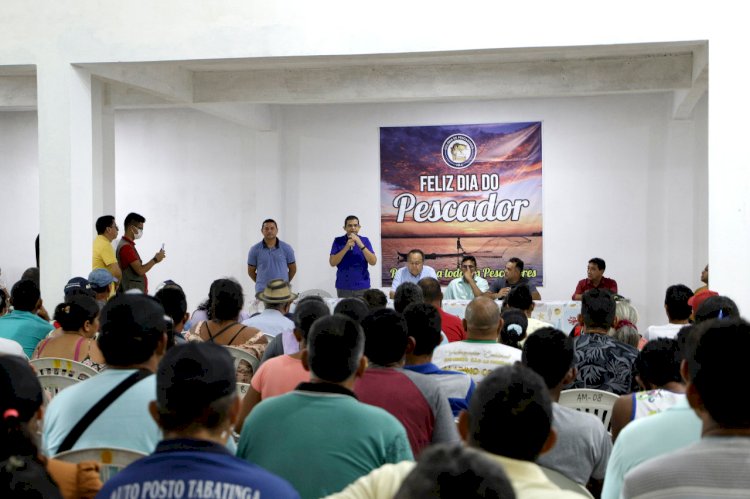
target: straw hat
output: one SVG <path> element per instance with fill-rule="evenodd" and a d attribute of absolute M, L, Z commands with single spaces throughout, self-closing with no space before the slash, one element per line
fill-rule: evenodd
<path fill-rule="evenodd" d="M 275 279 L 268 282 L 264 290 L 260 292 L 256 293 L 256 298 L 265 303 L 285 303 L 290 302 L 296 299 L 298 295 L 291 292 L 291 289 L 289 283 L 281 279 Z"/>

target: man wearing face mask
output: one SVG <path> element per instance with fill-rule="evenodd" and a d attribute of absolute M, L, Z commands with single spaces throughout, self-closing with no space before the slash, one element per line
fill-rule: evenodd
<path fill-rule="evenodd" d="M 165 253 L 163 248 L 150 260 L 143 263 L 135 247 L 135 240 L 139 239 L 142 235 L 145 218 L 137 213 L 129 213 L 126 217 L 124 222 L 125 232 L 117 247 L 116 254 L 119 265 L 122 271 L 122 277 L 118 291 L 123 292 L 133 289 L 137 289 L 146 294 L 148 293 L 148 280 L 146 274 L 153 266 L 162 261 L 165 257 Z"/>

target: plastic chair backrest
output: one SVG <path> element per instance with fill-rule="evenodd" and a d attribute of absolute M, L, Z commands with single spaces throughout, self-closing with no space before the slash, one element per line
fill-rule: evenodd
<path fill-rule="evenodd" d="M 546 467 L 540 466 L 541 469 L 550 481 L 563 490 L 575 492 L 582 495 L 584 497 L 592 498 L 594 497 L 585 487 L 557 471 Z"/>
<path fill-rule="evenodd" d="M 610 392 L 596 389 L 580 388 L 582 389 L 575 389 L 563 390 L 560 395 L 559 403 L 564 406 L 581 411 L 590 413 L 595 415 L 601 420 L 608 432 L 611 432 L 611 427 L 612 407 L 619 396 Z"/>
<path fill-rule="evenodd" d="M 54 397 L 60 391 L 78 382 L 95 376 L 98 372 L 94 369 L 81 363 L 67 359 L 55 358 L 42 358 L 29 361 L 36 371 L 38 380 L 50 399 Z"/>
<path fill-rule="evenodd" d="M 299 293 L 297 300 L 298 301 L 304 297 L 313 295 L 315 296 L 319 296 L 323 298 L 332 298 L 332 295 L 328 291 L 321 289 L 309 289 Z"/>
<path fill-rule="evenodd" d="M 141 452 L 129 449 L 102 447 L 100 448 L 91 448 L 71 450 L 57 454 L 52 458 L 72 463 L 79 463 L 85 461 L 95 461 L 99 463 L 100 467 L 100 476 L 103 483 L 107 481 L 121 470 L 131 463 L 147 455 Z"/>
<path fill-rule="evenodd" d="M 244 350 L 235 347 L 225 346 L 233 357 L 235 367 L 237 374 L 237 382 L 248 383 L 259 367 L 260 361 L 256 356 Z"/>

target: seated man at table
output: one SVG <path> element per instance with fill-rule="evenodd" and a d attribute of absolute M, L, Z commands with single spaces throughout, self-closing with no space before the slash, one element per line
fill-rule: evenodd
<path fill-rule="evenodd" d="M 579 281 L 571 299 L 576 300 L 581 300 L 583 293 L 590 289 L 605 289 L 610 291 L 614 294 L 618 294 L 618 289 L 616 281 L 603 276 L 606 266 L 605 261 L 600 258 L 593 258 L 588 262 L 587 271 L 587 278 Z"/>
<path fill-rule="evenodd" d="M 523 277 L 524 262 L 517 257 L 513 257 L 506 262 L 504 277 L 494 280 L 487 295 L 495 299 L 505 299 L 510 292 L 512 290 L 519 286 L 524 285 L 529 288 L 533 300 L 541 300 L 541 296 L 536 287 L 527 277 Z"/>
<path fill-rule="evenodd" d="M 452 280 L 447 287 L 444 297 L 448 300 L 454 299 L 461 300 L 471 300 L 476 297 L 481 296 L 489 290 L 489 283 L 477 274 L 477 263 L 475 257 L 466 254 L 461 261 L 461 266 L 462 276 Z"/>
<path fill-rule="evenodd" d="M 406 282 L 416 284 L 422 279 L 428 277 L 437 278 L 436 272 L 432 267 L 424 265 L 424 253 L 419 249 L 412 249 L 407 255 L 406 259 L 407 265 L 397 271 L 393 279 L 390 293 L 390 297 L 393 298 L 397 289 L 401 284 Z"/>

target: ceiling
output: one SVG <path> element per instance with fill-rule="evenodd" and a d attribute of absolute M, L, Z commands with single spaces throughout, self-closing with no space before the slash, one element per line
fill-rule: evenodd
<path fill-rule="evenodd" d="M 250 126 L 255 123 L 248 117 L 271 105 L 409 102 L 439 102 L 473 100 L 594 96 L 606 94 L 672 92 L 674 101 L 673 113 L 674 119 L 687 119 L 708 87 L 708 43 L 704 41 L 620 45 L 499 49 L 447 52 L 202 60 L 115 63 L 82 62 L 74 65 L 88 71 L 105 86 L 106 105 L 116 109 L 160 107 L 192 107 Z M 0 110 L 36 110 L 36 71 L 34 66 L 0 66 Z"/>

